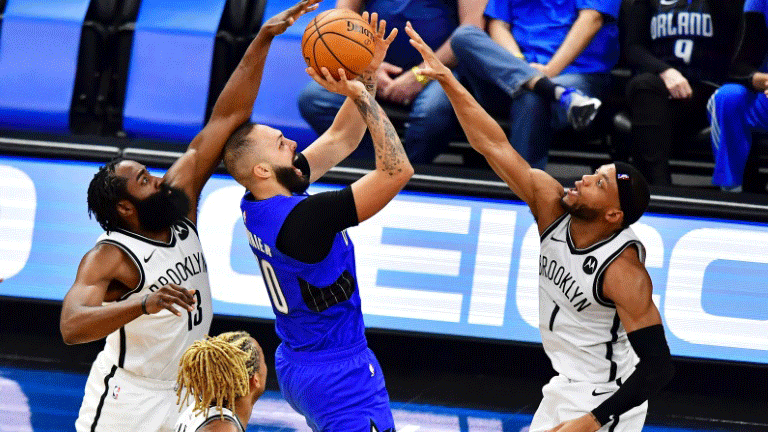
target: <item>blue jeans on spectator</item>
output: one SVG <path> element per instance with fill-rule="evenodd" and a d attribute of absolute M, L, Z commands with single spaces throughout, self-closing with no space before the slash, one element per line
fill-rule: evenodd
<path fill-rule="evenodd" d="M 458 130 L 459 124 L 449 100 L 438 82 L 432 81 L 427 84 L 421 92 L 417 94 L 410 106 L 410 113 L 407 122 L 403 145 L 411 162 L 424 164 L 431 163 L 433 159 L 445 149 Z M 319 135 L 330 127 L 339 109 L 345 100 L 345 96 L 330 92 L 312 80 L 299 95 L 299 109 L 302 116 Z M 374 159 L 374 150 L 370 136 L 368 132 L 351 157 L 361 159 Z"/>
<path fill-rule="evenodd" d="M 549 149 L 554 131 L 570 126 L 567 117 L 566 108 L 559 103 L 547 100 L 525 88 L 524 84 L 541 73 L 526 61 L 514 56 L 490 38 L 488 34 L 475 26 L 461 26 L 455 30 L 451 40 L 452 49 L 458 60 L 459 72 L 468 82 L 479 103 L 494 116 L 508 115 L 510 124 L 509 139 L 515 149 L 534 168 L 544 169 L 547 162 Z M 557 85 L 579 89 L 585 94 L 599 98 L 608 87 L 611 76 L 607 73 L 563 74 L 550 79 Z"/>

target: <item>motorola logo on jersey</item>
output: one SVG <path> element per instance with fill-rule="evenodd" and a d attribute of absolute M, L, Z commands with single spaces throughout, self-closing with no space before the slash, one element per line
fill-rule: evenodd
<path fill-rule="evenodd" d="M 180 240 L 186 240 L 189 234 L 189 228 L 184 223 L 180 223 L 176 225 L 174 225 L 174 229 L 176 232 Z"/>
<path fill-rule="evenodd" d="M 593 256 L 588 256 L 585 260 L 582 267 L 584 272 L 589 275 L 593 274 L 595 271 L 597 267 L 597 259 Z"/>

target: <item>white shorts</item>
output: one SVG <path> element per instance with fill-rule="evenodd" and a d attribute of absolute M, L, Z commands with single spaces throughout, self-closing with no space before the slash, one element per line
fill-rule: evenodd
<path fill-rule="evenodd" d="M 563 422 L 577 418 L 591 411 L 615 392 L 620 387 L 614 382 L 599 384 L 580 382 L 573 382 L 557 374 L 542 388 L 543 398 L 533 418 L 529 432 L 538 432 L 550 430 Z M 606 432 L 641 431 L 646 417 L 648 401 L 616 417 L 601 427 L 599 432 Z"/>
<path fill-rule="evenodd" d="M 75 426 L 77 432 L 120 432 L 153 431 L 171 432 L 180 414 L 179 408 L 176 404 L 175 382 L 154 380 L 134 375 L 115 365 L 101 352 L 92 365 L 86 384 L 84 397 Z"/>

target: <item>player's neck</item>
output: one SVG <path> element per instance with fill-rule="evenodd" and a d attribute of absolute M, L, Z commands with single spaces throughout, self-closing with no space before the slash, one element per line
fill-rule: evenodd
<path fill-rule="evenodd" d="M 247 427 L 249 420 L 251 416 L 254 404 L 255 401 L 248 395 L 243 397 L 237 398 L 234 405 L 234 413 L 240 421 L 243 426 Z"/>
<path fill-rule="evenodd" d="M 580 249 L 584 249 L 610 237 L 616 231 L 616 227 L 611 225 L 606 224 L 603 220 L 599 219 L 588 221 L 572 217 L 570 225 L 570 236 L 576 248 Z"/>
<path fill-rule="evenodd" d="M 256 200 L 263 200 L 271 198 L 278 195 L 288 196 L 292 196 L 291 192 L 279 183 L 273 182 L 262 182 L 264 183 L 252 185 L 248 189 L 252 194 Z"/>

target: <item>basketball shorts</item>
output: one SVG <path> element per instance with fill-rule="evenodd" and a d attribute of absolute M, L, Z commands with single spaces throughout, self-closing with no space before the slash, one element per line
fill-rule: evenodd
<path fill-rule="evenodd" d="M 276 351 L 275 360 L 275 368 L 282 395 L 296 411 L 304 416 L 310 428 L 315 432 L 395 432 L 395 426 L 389 403 L 389 398 L 380 366 L 373 352 L 364 343 L 351 349 L 341 351 L 303 352 L 290 351 L 281 344 Z"/>
<path fill-rule="evenodd" d="M 577 418 L 589 412 L 611 396 L 619 387 L 616 382 L 598 384 L 572 381 L 557 374 L 542 388 L 543 398 L 533 418 L 529 432 L 535 432 L 548 431 L 563 422 Z M 647 411 L 648 403 L 646 402 L 616 417 L 601 427 L 598 432 L 638 432 L 642 430 Z"/>
<path fill-rule="evenodd" d="M 153 431 L 172 432 L 176 421 L 180 414 L 179 408 L 176 404 L 175 382 L 154 380 L 134 375 L 115 365 L 102 352 L 98 355 L 91 368 L 85 387 L 85 393 L 75 425 L 77 432 L 118 432 Z"/>

